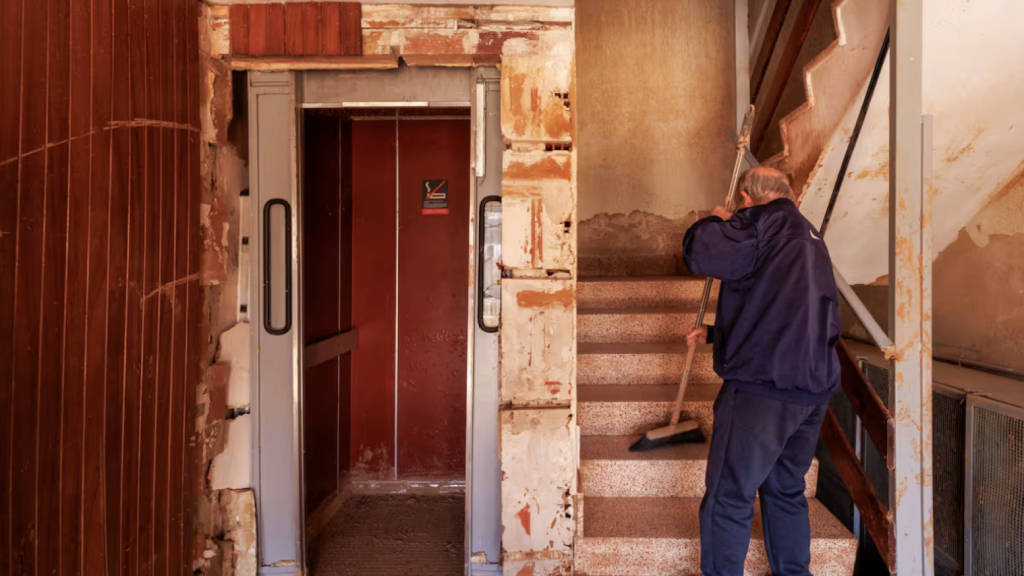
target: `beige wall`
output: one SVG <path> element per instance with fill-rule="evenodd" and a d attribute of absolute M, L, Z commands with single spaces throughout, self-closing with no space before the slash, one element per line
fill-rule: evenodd
<path fill-rule="evenodd" d="M 938 255 L 933 265 L 933 349 L 937 356 L 970 360 L 1024 372 L 1024 238 L 1024 162 L 1016 177 L 1006 186 L 960 231 L 956 240 Z M 887 325 L 888 286 L 855 286 L 856 291 L 883 327 Z M 844 308 L 844 332 L 862 340 L 868 339 L 866 332 L 855 322 L 851 313 Z"/>
<path fill-rule="evenodd" d="M 580 254 L 620 252 L 641 253 L 680 251 L 674 239 L 665 243 L 665 234 L 688 227 L 694 211 L 709 209 L 724 199 L 734 157 L 730 134 L 735 122 L 735 87 L 734 2 L 718 0 L 588 0 L 577 4 L 577 69 Z M 596 234 L 587 232 L 596 225 L 603 229 Z M 643 212 L 629 219 L 625 216 L 635 211 Z"/>
<path fill-rule="evenodd" d="M 1015 179 L 961 230 L 956 240 L 938 256 L 933 266 L 934 282 L 933 305 L 934 311 L 933 340 L 935 353 L 948 356 L 957 356 L 1024 371 L 1024 170 L 1020 170 Z"/>

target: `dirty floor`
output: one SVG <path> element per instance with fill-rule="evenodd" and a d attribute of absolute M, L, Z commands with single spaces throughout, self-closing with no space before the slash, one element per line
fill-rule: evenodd
<path fill-rule="evenodd" d="M 463 496 L 352 496 L 308 550 L 311 576 L 456 576 L 463 573 L 463 550 L 465 502 Z"/>

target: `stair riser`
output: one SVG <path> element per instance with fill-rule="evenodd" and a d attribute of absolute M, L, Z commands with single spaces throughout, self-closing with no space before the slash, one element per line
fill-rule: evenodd
<path fill-rule="evenodd" d="M 684 370 L 686 354 L 582 354 L 577 356 L 577 381 L 583 385 L 591 384 L 624 385 L 647 384 L 678 384 Z M 697 353 L 691 369 L 690 383 L 718 383 L 722 381 L 714 371 L 712 353 Z"/>
<path fill-rule="evenodd" d="M 705 491 L 706 460 L 583 460 L 580 467 L 581 489 L 585 495 L 595 497 L 702 497 Z M 816 458 L 805 477 L 806 483 L 805 496 L 815 497 L 818 468 Z"/>
<path fill-rule="evenodd" d="M 589 576 L 622 576 L 627 575 L 700 576 L 700 539 L 592 538 L 583 537 L 577 539 L 576 555 L 576 571 Z M 849 576 L 853 573 L 857 544 L 856 540 L 813 539 L 811 546 L 811 559 L 810 571 L 817 576 Z M 745 576 L 771 576 L 763 541 L 752 540 L 749 547 L 744 570 Z"/>
<path fill-rule="evenodd" d="M 577 315 L 578 342 L 586 343 L 647 342 L 685 342 L 686 335 L 693 326 L 697 315 L 692 313 L 655 313 L 581 314 Z M 711 313 L 705 313 L 704 324 L 713 324 L 715 316 Z"/>
<path fill-rule="evenodd" d="M 624 256 L 616 255 L 580 255 L 578 263 L 580 278 L 614 277 L 667 276 L 685 273 L 680 254 L 678 259 L 672 255 L 628 255 Z"/>
<path fill-rule="evenodd" d="M 674 407 L 674 402 L 580 402 L 578 406 L 578 416 L 582 435 L 638 435 L 668 424 L 670 419 L 669 413 Z M 713 401 L 705 402 L 683 402 L 683 420 L 695 420 L 706 437 L 710 437 L 713 420 Z"/>
<path fill-rule="evenodd" d="M 577 290 L 577 300 L 580 307 L 592 309 L 623 308 L 667 308 L 694 307 L 699 305 L 705 282 L 698 280 L 667 280 L 659 281 L 579 282 Z M 714 309 L 717 295 L 717 286 L 713 289 L 709 309 Z"/>

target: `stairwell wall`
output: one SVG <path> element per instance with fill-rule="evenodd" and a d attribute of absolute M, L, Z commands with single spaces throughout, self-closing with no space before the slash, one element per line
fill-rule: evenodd
<path fill-rule="evenodd" d="M 580 164 L 579 245 L 585 275 L 588 259 L 595 257 L 624 257 L 643 262 L 646 273 L 672 274 L 676 269 L 673 255 L 681 253 L 681 237 L 700 212 L 722 202 L 730 176 L 734 150 L 729 134 L 736 124 L 735 81 L 734 2 L 715 0 L 679 2 L 671 0 L 644 0 L 626 3 L 613 0 L 591 0 L 577 6 L 577 46 L 579 66 L 579 160 Z"/>

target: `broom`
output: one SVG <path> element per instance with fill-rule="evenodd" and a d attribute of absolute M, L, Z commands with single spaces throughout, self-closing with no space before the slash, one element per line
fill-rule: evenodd
<path fill-rule="evenodd" d="M 667 445 L 704 442 L 705 438 L 695 421 L 689 420 L 680 422 L 684 398 L 696 350 L 696 344 L 688 349 L 684 371 L 680 382 L 676 400 L 669 425 L 651 430 L 641 437 L 629 447 L 629 452 L 641 452 L 648 451 Z M 727 210 L 732 213 L 735 194 L 735 190 L 745 154 L 749 145 L 750 134 L 754 115 L 754 106 L 750 105 L 746 112 L 737 145 L 737 154 L 725 205 Z M 693 329 L 701 328 L 713 285 L 713 278 L 707 278 L 704 287 L 699 308 Z"/>

